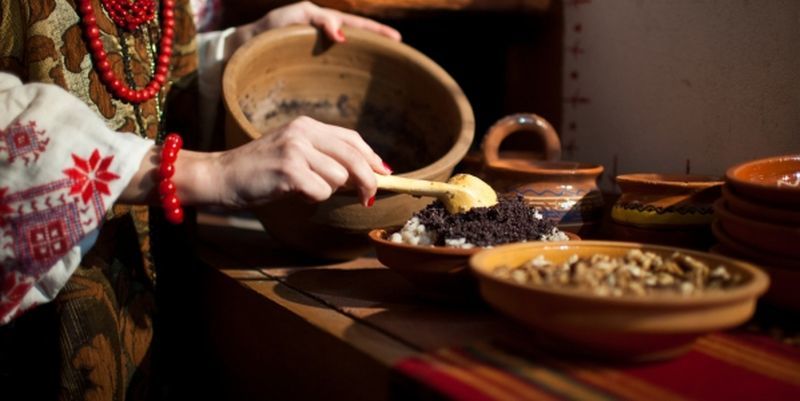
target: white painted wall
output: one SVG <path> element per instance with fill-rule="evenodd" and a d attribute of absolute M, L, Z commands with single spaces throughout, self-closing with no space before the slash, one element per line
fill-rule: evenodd
<path fill-rule="evenodd" d="M 575 149 L 565 152 L 565 158 L 603 164 L 606 168 L 605 188 L 610 188 L 616 159 L 616 173 L 643 172 L 685 173 L 686 160 L 690 159 L 692 173 L 722 174 L 727 167 L 741 161 L 772 155 L 800 152 L 800 0 L 562 0 L 565 13 L 564 92 L 564 123 L 561 131 L 564 144 L 574 143 Z"/>

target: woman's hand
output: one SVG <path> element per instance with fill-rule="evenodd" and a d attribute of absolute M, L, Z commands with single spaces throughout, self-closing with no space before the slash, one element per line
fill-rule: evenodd
<path fill-rule="evenodd" d="M 320 7 L 308 1 L 303 1 L 272 10 L 259 20 L 250 24 L 244 25 L 237 28 L 235 36 L 239 44 L 243 43 L 254 36 L 264 31 L 291 25 L 311 25 L 323 30 L 330 39 L 336 42 L 344 42 L 347 40 L 340 29 L 344 26 L 355 27 L 371 31 L 398 41 L 402 38 L 398 31 L 388 26 L 367 18 L 341 12 L 333 9 Z"/>
<path fill-rule="evenodd" d="M 328 198 L 338 189 L 345 186 L 357 188 L 362 204 L 369 206 L 369 201 L 376 193 L 376 181 L 373 173 L 391 174 L 380 158 L 355 131 L 322 123 L 307 117 L 300 117 L 246 145 L 220 154 L 218 161 L 223 181 L 220 186 L 223 190 L 221 201 L 225 205 L 239 207 L 256 205 L 289 194 L 299 194 L 311 201 L 319 202 Z"/>

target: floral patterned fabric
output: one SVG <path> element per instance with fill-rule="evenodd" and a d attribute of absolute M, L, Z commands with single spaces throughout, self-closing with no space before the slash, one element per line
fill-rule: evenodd
<path fill-rule="evenodd" d="M 171 102 L 197 70 L 195 32 L 188 0 L 176 0 L 174 45 L 168 83 L 157 98 L 137 105 L 120 102 L 108 92 L 93 68 L 74 0 L 5 0 L 0 3 L 0 223 L 0 325 L 0 387 L 4 398 L 49 399 L 82 400 L 140 399 L 151 397 L 149 368 L 154 339 L 154 267 L 151 259 L 148 208 L 114 204 L 144 155 L 168 125 L 184 128 L 187 123 L 162 119 Z M 159 31 L 157 20 L 132 33 L 118 29 L 102 10 L 101 2 L 94 0 L 94 6 L 104 48 L 115 73 L 142 88 L 150 79 Z"/>

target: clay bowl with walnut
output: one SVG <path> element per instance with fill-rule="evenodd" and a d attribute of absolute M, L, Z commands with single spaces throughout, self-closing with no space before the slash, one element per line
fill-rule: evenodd
<path fill-rule="evenodd" d="M 477 247 L 467 249 L 443 246 L 415 245 L 394 242 L 388 239 L 392 232 L 384 229 L 374 229 L 368 234 L 375 249 L 377 259 L 383 264 L 411 282 L 429 298 L 439 299 L 445 301 L 460 301 L 471 302 L 477 299 L 477 288 L 476 283 L 469 270 L 469 257 L 487 248 Z M 569 232 L 565 232 L 571 241 L 581 240 L 579 236 Z"/>
<path fill-rule="evenodd" d="M 704 334 L 737 326 L 750 318 L 754 311 L 757 298 L 766 291 L 769 281 L 765 273 L 750 264 L 718 255 L 670 247 L 632 243 L 600 241 L 581 241 L 573 243 L 530 243 L 506 245 L 481 251 L 470 258 L 470 265 L 479 282 L 481 296 L 498 311 L 532 329 L 534 333 L 543 334 L 550 344 L 556 344 L 560 350 L 572 350 L 580 355 L 634 361 L 658 360 L 676 356 L 688 350 L 696 339 Z M 737 277 L 737 284 L 731 287 L 686 294 L 677 292 L 649 292 L 642 295 L 626 294 L 619 296 L 599 295 L 589 289 L 548 284 L 521 283 L 497 275 L 496 269 L 515 269 L 540 256 L 557 265 L 576 255 L 585 259 L 597 254 L 621 257 L 634 249 L 653 253 L 665 258 L 677 251 L 709 266 L 724 265 L 732 277 Z"/>

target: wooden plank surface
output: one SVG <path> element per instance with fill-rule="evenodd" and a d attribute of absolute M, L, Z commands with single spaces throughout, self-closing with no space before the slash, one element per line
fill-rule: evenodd
<path fill-rule="evenodd" d="M 527 342 L 529 334 L 514 323 L 498 315 L 487 306 L 479 301 L 477 293 L 472 295 L 472 302 L 456 304 L 432 300 L 399 275 L 384 266 L 370 255 L 346 262 L 311 260 L 280 248 L 263 232 L 218 227 L 212 230 L 205 228 L 205 242 L 210 245 L 204 247 L 203 258 L 207 260 L 218 259 L 239 260 L 239 263 L 216 264 L 220 272 L 232 278 L 245 277 L 257 271 L 280 284 L 277 288 L 283 290 L 290 289 L 312 299 L 332 312 L 340 314 L 354 326 L 360 325 L 375 330 L 415 351 L 428 351 L 443 347 L 485 341 L 498 341 L 517 344 Z M 240 280 L 247 286 L 256 290 L 272 302 L 283 304 L 282 291 L 267 291 L 257 282 Z M 375 358 L 392 362 L 394 355 L 377 348 L 369 348 Z M 338 326 L 320 325 L 334 335 L 346 338 Z M 316 318 L 305 314 L 321 310 L 297 309 L 303 317 Z"/>

